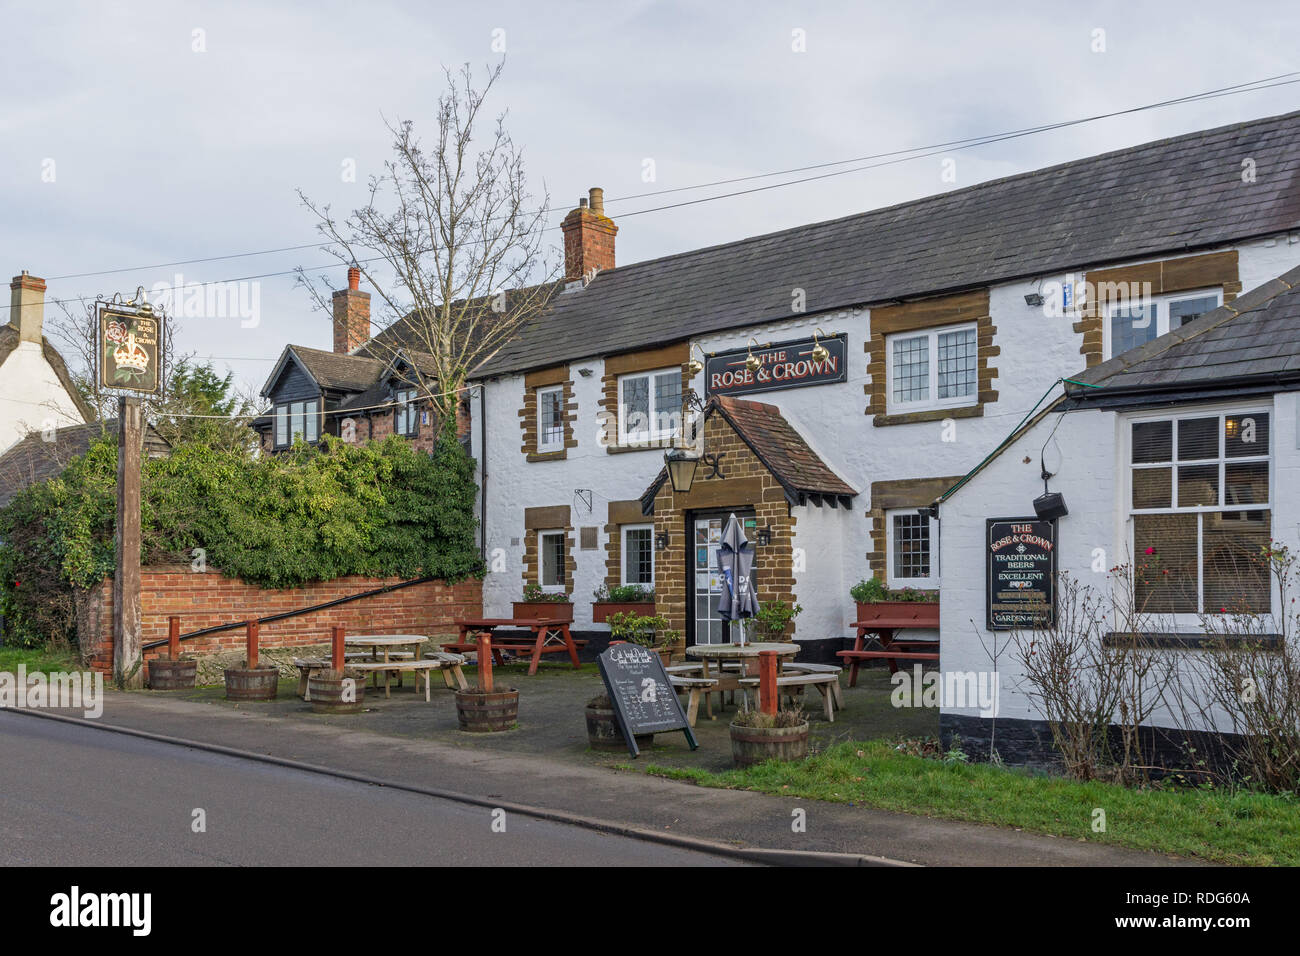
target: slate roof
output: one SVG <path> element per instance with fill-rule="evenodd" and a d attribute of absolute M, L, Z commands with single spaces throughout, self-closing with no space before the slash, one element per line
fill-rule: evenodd
<path fill-rule="evenodd" d="M 369 387 L 383 371 L 386 363 L 378 359 L 338 353 L 291 344 L 286 350 L 291 350 L 317 383 L 325 388 L 352 391 L 361 391 Z"/>
<path fill-rule="evenodd" d="M 31 485 L 60 474 L 74 458 L 86 452 L 92 440 L 102 432 L 117 435 L 117 419 L 66 426 L 55 430 L 53 441 L 46 441 L 41 433 L 33 431 L 0 455 L 0 507 L 6 505 L 18 492 Z M 145 454 L 149 457 L 161 457 L 170 453 L 170 444 L 151 426 L 146 424 L 145 439 Z"/>
<path fill-rule="evenodd" d="M 721 414 L 781 485 L 791 504 L 805 504 L 810 499 L 819 506 L 824 501 L 834 507 L 847 502 L 858 493 L 837 475 L 809 446 L 801 434 L 786 420 L 776 405 L 718 395 L 710 400 L 704 411 L 705 418 L 715 413 Z M 668 477 L 665 467 L 641 497 L 643 513 L 653 512 L 653 499 Z"/>
<path fill-rule="evenodd" d="M 96 419 L 95 410 L 85 401 L 76 387 L 61 355 L 47 339 L 42 337 L 42 350 L 44 358 L 54 371 L 63 387 L 85 421 L 92 421 Z M 0 326 L 0 367 L 21 341 L 19 331 L 11 322 Z"/>
<path fill-rule="evenodd" d="M 624 266 L 599 273 L 587 287 L 555 294 L 550 307 L 474 377 L 483 377 L 682 340 L 700 334 L 791 318 L 791 289 L 805 289 L 808 313 L 948 292 L 1134 258 L 1206 248 L 1300 227 L 1300 111 L 1157 141 L 842 218 Z M 1241 163 L 1246 156 L 1256 161 L 1257 181 L 1243 184 Z"/>
<path fill-rule="evenodd" d="M 1170 391 L 1229 389 L 1253 384 L 1279 388 L 1300 386 L 1300 266 L 1189 323 L 1072 377 L 1088 385 L 1067 384 L 1067 393 L 1078 402 L 1103 400 L 1118 393 L 1166 393 Z"/>

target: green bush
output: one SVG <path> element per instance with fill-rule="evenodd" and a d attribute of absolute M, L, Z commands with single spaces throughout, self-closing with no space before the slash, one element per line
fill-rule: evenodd
<path fill-rule="evenodd" d="M 169 458 L 145 461 L 142 476 L 142 561 L 147 564 L 190 558 L 201 547 L 210 568 L 265 588 L 282 588 L 354 574 L 412 578 L 426 575 L 456 581 L 478 572 L 480 563 L 475 534 L 473 465 L 450 429 L 440 435 L 432 452 L 425 455 L 397 436 L 356 448 L 328 435 L 317 449 L 300 444 L 287 454 L 255 458 L 194 443 L 178 446 Z M 116 443 L 107 437 L 96 442 L 58 477 L 21 491 L 0 513 L 0 612 L 6 616 L 6 640 L 31 646 L 66 637 L 72 627 L 72 589 L 93 587 L 114 571 Z"/>

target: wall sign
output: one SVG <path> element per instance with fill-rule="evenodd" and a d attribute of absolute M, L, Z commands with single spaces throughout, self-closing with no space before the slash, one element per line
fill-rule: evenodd
<path fill-rule="evenodd" d="M 751 351 L 762 364 L 755 374 L 745 367 L 750 349 L 741 349 L 708 356 L 705 365 L 705 395 L 738 395 L 809 386 L 844 382 L 847 378 L 847 354 L 846 333 L 841 333 L 833 336 L 818 337 L 817 341 L 829 351 L 828 358 L 823 362 L 814 362 L 812 353 L 815 343 L 813 338 L 771 344 Z"/>
<path fill-rule="evenodd" d="M 635 741 L 635 735 L 683 730 L 691 749 L 697 749 L 697 743 L 689 723 L 658 655 L 639 645 L 627 642 L 612 646 L 598 657 L 598 666 L 631 756 L 635 758 L 640 753 Z"/>
<path fill-rule="evenodd" d="M 987 627 L 993 631 L 1053 626 L 1055 610 L 1056 522 L 1029 518 L 986 519 L 986 535 Z"/>
<path fill-rule="evenodd" d="M 102 305 L 99 311 L 100 383 L 102 388 L 127 390 L 147 394 L 157 394 L 160 389 L 160 354 L 162 334 L 162 316 L 147 312 Z"/>

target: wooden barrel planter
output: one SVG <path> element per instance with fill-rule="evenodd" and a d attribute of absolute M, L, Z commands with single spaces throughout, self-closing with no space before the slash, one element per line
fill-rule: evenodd
<path fill-rule="evenodd" d="M 155 658 L 147 661 L 148 686 L 154 690 L 177 690 L 194 689 L 196 685 L 197 661 L 188 659 Z"/>
<path fill-rule="evenodd" d="M 251 668 L 225 668 L 224 673 L 227 700 L 252 701 L 270 701 L 276 698 L 278 688 L 279 672 L 276 667 L 265 667 Z"/>
<path fill-rule="evenodd" d="M 616 719 L 614 710 L 608 706 L 601 707 L 589 705 L 584 709 L 589 743 L 593 749 L 614 751 L 627 750 L 627 744 Z M 635 735 L 637 747 L 643 749 L 652 746 L 654 734 Z"/>
<path fill-rule="evenodd" d="M 507 688 L 488 691 L 473 689 L 455 692 L 455 698 L 459 729 L 466 732 L 498 732 L 512 729 L 517 722 L 519 693 L 517 689 Z"/>
<path fill-rule="evenodd" d="M 336 671 L 325 670 L 313 673 L 309 678 L 308 689 L 312 712 L 320 714 L 347 714 L 358 713 L 363 710 L 365 689 L 365 679 L 352 673 L 340 674 Z M 352 686 L 350 696 L 352 700 L 345 700 L 345 681 L 350 681 Z"/>
<path fill-rule="evenodd" d="M 738 767 L 747 767 L 772 759 L 787 761 L 802 760 L 807 756 L 809 725 L 806 721 L 797 726 L 769 728 L 739 727 L 734 723 L 730 725 L 730 733 L 734 763 Z"/>

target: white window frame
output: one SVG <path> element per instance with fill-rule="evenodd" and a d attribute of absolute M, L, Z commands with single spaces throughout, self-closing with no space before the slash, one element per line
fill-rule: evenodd
<path fill-rule="evenodd" d="M 680 405 L 665 410 L 657 409 L 654 381 L 659 375 L 674 374 L 680 380 L 682 373 L 680 366 L 633 372 L 620 376 L 618 380 L 618 432 L 620 445 L 648 445 L 673 439 L 679 429 L 675 427 L 665 429 L 660 427 L 665 413 L 676 418 L 669 417 L 669 421 L 679 420 L 682 412 Z M 648 379 L 649 413 L 650 420 L 647 424 L 647 430 L 644 434 L 630 432 L 625 395 L 626 383 L 637 379 Z"/>
<path fill-rule="evenodd" d="M 922 578 L 907 578 L 899 577 L 894 574 L 895 542 L 894 517 L 903 514 L 916 515 L 920 509 L 916 507 L 908 508 L 889 509 L 885 511 L 885 524 L 886 530 L 885 579 L 891 589 L 911 588 L 926 589 L 940 588 L 939 547 L 939 520 L 929 515 L 930 576 Z"/>
<path fill-rule="evenodd" d="M 978 404 L 979 383 L 978 378 L 978 323 L 969 322 L 952 325 L 893 333 L 885 337 L 886 369 L 886 414 L 898 414 L 919 411 L 972 406 Z M 938 399 L 938 338 L 941 334 L 968 331 L 975 333 L 976 351 L 976 363 L 974 387 L 970 395 Z M 923 400 L 899 401 L 894 398 L 894 385 L 897 380 L 894 357 L 894 344 L 899 341 L 914 338 L 926 338 L 928 353 L 928 398 Z"/>
<path fill-rule="evenodd" d="M 1130 415 L 1121 418 L 1120 465 L 1123 477 L 1121 483 L 1121 512 L 1130 567 L 1130 587 L 1134 587 L 1132 565 L 1137 562 L 1134 514 L 1201 514 L 1228 511 L 1266 511 L 1270 513 L 1270 524 L 1276 523 L 1277 493 L 1276 443 L 1278 439 L 1276 409 L 1271 405 L 1216 404 L 1189 409 Z M 1177 502 L 1177 435 L 1172 436 L 1171 463 L 1133 463 L 1132 458 L 1132 435 L 1134 425 L 1142 423 L 1214 417 L 1246 418 L 1253 414 L 1267 414 L 1269 418 L 1269 451 L 1267 455 L 1226 458 L 1226 448 L 1219 454 L 1219 501 L 1224 501 L 1227 492 L 1225 476 L 1226 463 L 1268 462 L 1268 503 L 1261 505 L 1234 505 L 1222 504 L 1178 507 Z M 1133 509 L 1133 473 L 1136 469 L 1171 467 L 1171 507 Z M 1204 522 L 1198 522 L 1197 541 L 1198 591 L 1197 598 L 1198 612 L 1161 613 L 1156 616 L 1170 620 L 1180 630 L 1200 630 L 1200 616 L 1207 613 L 1204 603 Z M 1270 614 L 1278 615 L 1277 596 L 1270 586 Z M 1188 459 L 1189 462 L 1209 463 L 1211 459 Z"/>
<path fill-rule="evenodd" d="M 1212 295 L 1217 296 L 1217 308 L 1223 305 L 1223 287 L 1211 287 L 1195 291 L 1153 295 L 1145 300 L 1156 307 L 1156 314 L 1153 320 L 1156 325 L 1156 337 L 1166 334 L 1170 331 L 1170 305 L 1176 302 L 1206 297 Z M 1132 300 L 1126 299 L 1108 304 L 1103 325 L 1103 359 L 1108 360 L 1113 357 L 1113 338 L 1112 323 L 1117 312 L 1128 307 Z"/>
<path fill-rule="evenodd" d="M 653 587 L 655 580 L 655 563 L 654 530 L 652 523 L 621 525 L 619 530 L 620 538 L 620 581 L 622 585 L 638 585 L 644 587 Z M 628 560 L 631 550 L 628 546 L 628 533 L 634 531 L 645 531 L 649 532 L 650 578 L 649 582 L 636 582 L 628 580 Z"/>
<path fill-rule="evenodd" d="M 313 444 L 320 440 L 320 400 L 316 398 L 293 400 L 277 404 L 275 410 L 275 434 L 274 447 L 278 449 L 290 448 L 299 435 L 308 443 Z M 308 423 L 314 423 L 314 436 L 308 437 Z M 295 428 L 294 419 L 300 413 L 302 417 L 301 425 Z M 289 437 L 286 442 L 280 441 L 283 424 L 283 432 Z M 297 406 L 301 406 L 301 412 L 294 411 Z"/>
<path fill-rule="evenodd" d="M 563 564 L 567 559 L 568 548 L 567 533 L 561 529 L 549 529 L 537 531 L 538 553 L 537 574 L 539 586 L 547 593 L 565 593 L 567 583 L 564 578 L 567 571 Z M 546 568 L 546 539 L 558 536 L 561 540 L 561 565 L 559 569 L 561 580 L 558 584 L 545 584 Z"/>
<path fill-rule="evenodd" d="M 564 409 L 563 386 L 547 386 L 536 389 L 537 413 L 537 452 L 542 453 L 564 450 Z M 544 422 L 544 397 L 553 394 L 559 394 L 559 425 L 560 433 L 558 439 L 548 443 L 545 438 L 547 431 Z"/>

